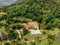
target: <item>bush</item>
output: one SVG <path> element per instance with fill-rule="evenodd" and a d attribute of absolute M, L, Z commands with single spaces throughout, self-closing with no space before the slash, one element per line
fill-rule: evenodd
<path fill-rule="evenodd" d="M 8 39 L 17 39 L 18 37 L 18 33 L 14 30 L 9 30 L 8 33 Z"/>
<path fill-rule="evenodd" d="M 36 45 L 36 42 L 30 42 L 30 45 Z"/>
<path fill-rule="evenodd" d="M 4 45 L 12 45 L 8 42 L 5 42 Z"/>
<path fill-rule="evenodd" d="M 41 33 L 46 34 L 46 32 L 44 31 Z"/>
<path fill-rule="evenodd" d="M 27 45 L 27 43 L 22 42 L 24 43 L 21 42 L 16 45 Z"/>
<path fill-rule="evenodd" d="M 24 27 L 20 24 L 16 24 L 11 27 L 13 29 L 20 29 Z"/>
<path fill-rule="evenodd" d="M 55 35 L 53 35 L 49 34 L 48 36 L 48 40 L 49 39 L 55 40 Z"/>
<path fill-rule="evenodd" d="M 23 31 L 23 35 L 25 35 L 29 33 L 29 31 L 24 29 Z"/>
<path fill-rule="evenodd" d="M 17 40 L 16 39 L 12 39 L 11 42 L 13 45 L 16 44 Z"/>

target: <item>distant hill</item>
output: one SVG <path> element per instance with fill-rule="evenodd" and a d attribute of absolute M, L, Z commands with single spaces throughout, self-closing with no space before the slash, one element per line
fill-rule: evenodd
<path fill-rule="evenodd" d="M 6 6 L 14 3 L 19 0 L 0 0 L 0 6 Z"/>

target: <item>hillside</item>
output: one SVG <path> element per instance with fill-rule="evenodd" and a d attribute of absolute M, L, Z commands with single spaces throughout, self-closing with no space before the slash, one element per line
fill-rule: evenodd
<path fill-rule="evenodd" d="M 7 6 L 16 2 L 18 0 L 0 0 L 0 6 Z"/>
<path fill-rule="evenodd" d="M 52 27 L 56 27 L 60 28 L 60 12 L 59 14 L 60 10 L 59 7 L 60 3 L 58 3 L 58 0 L 52 0 L 54 1 L 51 0 L 47 1 L 49 0 L 42 1 L 44 0 L 36 0 L 38 1 L 34 0 L 25 0 L 27 1 L 24 0 L 20 3 L 14 4 L 10 6 L 3 8 L 5 9 L 2 8 L 3 11 L 7 13 L 6 17 L 4 17 L 7 21 L 7 17 L 6 19 L 7 16 L 9 20 L 10 18 L 13 19 L 14 18 L 18 19 L 19 16 L 20 17 L 24 17 L 30 19 L 34 20 L 32 21 L 37 21 L 43 25 L 48 25 L 43 28 L 47 27 L 48 29 L 48 26 Z M 2 20 L 4 20 L 3 18 Z M 59 0 L 59 2 L 60 2 L 60 1 Z M 3 16 L 2 15 L 2 17 L 3 17 Z M 56 21 L 57 21 L 57 22 L 56 23 Z M 16 17 L 17 17 L 17 18 L 16 18 Z"/>
<path fill-rule="evenodd" d="M 5 39 L 3 43 L 7 41 L 11 41 L 10 43 L 11 43 L 12 45 L 20 45 L 20 44 L 16 44 L 20 42 L 23 43 L 23 44 L 21 44 L 21 45 L 23 45 L 23 44 L 27 43 L 26 45 L 29 45 L 28 43 L 30 42 L 31 43 L 30 41 L 33 40 L 33 39 L 30 40 L 30 39 L 28 39 L 29 36 L 31 36 L 30 33 L 28 33 L 29 31 L 23 31 L 23 33 L 21 34 L 22 35 L 22 39 L 19 39 L 18 35 L 19 35 L 18 32 L 16 32 L 17 29 L 18 31 L 21 30 L 23 28 L 23 30 L 27 30 L 25 29 L 23 24 L 27 24 L 28 22 L 35 21 L 35 22 L 38 22 L 39 25 L 39 30 L 41 30 L 41 33 L 43 33 L 40 35 L 40 37 L 37 38 L 40 38 L 40 40 L 36 41 L 35 42 L 37 43 L 38 42 L 39 44 L 41 44 L 41 45 L 43 44 L 43 45 L 45 44 L 48 45 L 49 42 L 49 45 L 50 45 L 50 43 L 52 43 L 53 42 L 53 45 L 56 44 L 57 45 L 57 43 L 55 43 L 55 38 L 60 29 L 60 0 L 21 0 L 21 2 L 19 2 L 20 0 L 18 0 L 16 3 L 14 3 L 15 4 L 9 5 L 9 6 L 4 6 L 2 8 L 0 8 L 0 32 L 3 32 L 4 33 L 4 36 L 5 38 L 4 38 Z M 30 45 L 33 45 L 34 44 L 35 45 L 34 43 L 34 41 L 32 41 L 33 42 L 33 44 L 30 44 Z M 24 33 L 28 33 L 28 34 L 25 35 Z M 14 43 L 14 41 L 17 41 Z M 48 42 L 47 40 L 49 40 Z M 26 42 L 24 43 L 24 42 Z M 27 38 L 26 37 L 27 37 Z M 30 37 L 31 38 L 31 37 Z M 26 39 L 25 38 L 26 38 Z M 34 39 L 35 39 L 35 38 Z M 1 40 L 1 39 L 0 39 Z M 42 40 L 42 41 L 41 40 Z M 39 42 L 38 42 L 39 41 Z M 41 42 L 40 42 L 41 41 Z M 38 44 L 37 44 L 38 45 Z"/>

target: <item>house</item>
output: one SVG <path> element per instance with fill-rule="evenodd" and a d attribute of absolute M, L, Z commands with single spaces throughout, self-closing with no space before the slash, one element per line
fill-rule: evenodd
<path fill-rule="evenodd" d="M 37 22 L 29 22 L 23 27 L 27 30 L 36 28 L 34 29 L 37 29 L 39 28 L 39 26 Z"/>
<path fill-rule="evenodd" d="M 31 32 L 32 36 L 34 34 L 41 34 L 41 31 L 39 30 L 39 26 L 38 22 L 33 21 L 31 22 L 30 22 L 22 24 L 23 26 L 24 24 L 24 28 L 19 29 L 15 30 L 18 32 L 19 36 L 19 38 L 20 38 L 24 37 L 22 35 L 22 32 L 23 34 L 25 30 L 25 33 L 28 33 L 28 31 Z"/>
<path fill-rule="evenodd" d="M 33 22 L 28 22 L 24 27 L 25 29 L 31 32 L 31 34 L 41 34 L 41 31 L 39 30 L 39 26 L 38 22 L 32 21 Z"/>

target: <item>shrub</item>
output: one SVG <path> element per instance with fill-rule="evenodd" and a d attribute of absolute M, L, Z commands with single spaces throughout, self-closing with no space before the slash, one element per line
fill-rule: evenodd
<path fill-rule="evenodd" d="M 29 31 L 24 29 L 23 31 L 23 35 L 25 35 L 29 33 Z"/>
<path fill-rule="evenodd" d="M 55 35 L 53 35 L 49 34 L 48 37 L 50 39 L 55 40 Z"/>
<path fill-rule="evenodd" d="M 5 42 L 4 45 L 12 45 L 8 42 Z"/>
<path fill-rule="evenodd" d="M 16 45 L 27 45 L 27 43 L 22 42 L 24 43 L 21 42 Z"/>
<path fill-rule="evenodd" d="M 11 42 L 13 45 L 18 41 L 14 39 L 13 40 L 12 38 Z"/>
<path fill-rule="evenodd" d="M 46 32 L 44 31 L 41 33 L 46 34 Z"/>
<path fill-rule="evenodd" d="M 36 43 L 34 42 L 30 42 L 30 45 L 36 45 Z"/>

